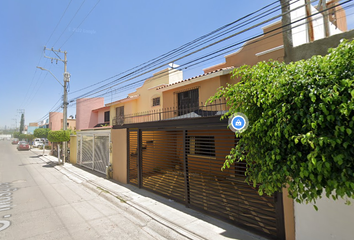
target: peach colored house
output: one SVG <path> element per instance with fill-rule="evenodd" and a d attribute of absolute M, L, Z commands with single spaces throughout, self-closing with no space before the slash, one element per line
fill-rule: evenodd
<path fill-rule="evenodd" d="M 49 129 L 53 131 L 63 130 L 63 113 L 59 112 L 50 112 L 49 115 Z M 76 120 L 74 119 L 67 119 L 67 129 L 76 130 Z"/>
<path fill-rule="evenodd" d="M 98 109 L 93 109 L 92 112 L 93 114 L 97 114 L 97 122 L 95 126 L 93 127 L 105 126 L 109 126 L 110 124 L 110 107 L 108 106 L 103 106 L 105 107 L 96 108 Z"/>
<path fill-rule="evenodd" d="M 67 119 L 67 129 L 70 130 L 68 129 L 72 130 L 76 130 L 76 119 Z M 61 119 L 61 129 L 63 129 L 63 119 Z"/>
<path fill-rule="evenodd" d="M 110 111 L 111 125 L 127 123 L 131 121 L 137 121 L 141 122 L 149 120 L 147 118 L 151 120 L 152 116 L 145 115 L 145 113 L 151 111 L 156 113 L 162 109 L 163 96 L 156 88 L 177 82 L 183 80 L 183 71 L 169 67 L 165 69 L 153 74 L 151 78 L 147 79 L 141 87 L 137 88 L 135 92 L 128 94 L 127 98 L 122 99 L 105 105 L 110 107 Z M 156 114 L 153 118 L 162 118 Z"/>
<path fill-rule="evenodd" d="M 62 127 L 63 113 L 59 112 L 50 112 L 49 115 L 49 129 L 53 131 L 57 131 L 62 129 Z"/>
<path fill-rule="evenodd" d="M 231 72 L 233 68 L 236 68 L 245 64 L 249 65 L 253 65 L 261 61 L 274 60 L 283 61 L 284 57 L 283 42 L 281 31 L 276 29 L 281 28 L 281 22 L 279 21 L 263 28 L 264 35 L 248 42 L 237 52 L 225 56 L 225 62 L 204 69 L 204 74 L 163 86 L 157 88 L 158 91 L 161 92 L 164 100 L 162 104 L 163 109 L 167 109 L 171 108 L 176 109 L 180 109 L 187 104 L 200 107 L 203 106 L 208 99 L 215 94 L 216 90 L 221 86 L 226 86 L 226 84 L 236 83 L 237 80 L 231 78 Z M 178 113 L 175 113 L 175 117 L 177 117 Z M 169 119 L 172 115 L 168 115 Z M 187 99 L 189 96 L 191 99 Z"/>
<path fill-rule="evenodd" d="M 104 107 L 104 98 L 83 98 L 81 99 L 77 99 L 76 102 L 76 128 L 77 130 L 88 129 L 92 128 L 99 123 L 99 117 L 98 112 L 100 111 L 92 111 Z"/>

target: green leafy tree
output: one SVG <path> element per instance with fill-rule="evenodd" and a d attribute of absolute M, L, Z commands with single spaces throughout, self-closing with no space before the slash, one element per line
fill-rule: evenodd
<path fill-rule="evenodd" d="M 19 130 L 21 134 L 23 132 L 24 128 L 24 115 L 22 112 L 21 117 L 20 126 L 20 130 Z"/>
<path fill-rule="evenodd" d="M 57 131 L 49 131 L 48 136 L 48 140 L 51 142 L 57 142 L 55 143 L 62 142 L 66 142 L 70 140 L 70 130 L 65 130 L 67 131 L 61 130 Z"/>
<path fill-rule="evenodd" d="M 229 167 L 236 161 L 245 161 L 247 165 L 246 176 L 246 181 L 254 186 L 259 185 L 259 195 L 265 193 L 269 195 L 287 186 L 291 197 L 298 202 L 315 202 L 324 191 L 328 197 L 335 199 L 339 197 L 354 198 L 354 132 L 354 42 L 343 41 L 337 48 L 329 50 L 329 54 L 323 57 L 314 55 L 311 59 L 288 64 L 276 62 L 261 62 L 254 66 L 243 66 L 234 70 L 233 76 L 241 80 L 236 84 L 222 87 L 209 101 L 225 97 L 230 108 L 229 112 L 223 117 L 227 117 L 237 112 L 245 113 L 249 120 L 249 128 L 244 132 L 236 135 L 241 138 L 238 145 L 231 149 L 230 154 L 226 159 L 222 169 Z"/>
<path fill-rule="evenodd" d="M 20 134 L 19 137 L 20 140 L 26 140 L 26 134 Z"/>
<path fill-rule="evenodd" d="M 33 134 L 26 134 L 26 139 L 29 143 L 30 142 L 35 138 Z"/>
<path fill-rule="evenodd" d="M 28 141 L 28 142 L 33 140 L 34 138 L 35 137 L 31 134 L 19 134 L 19 137 L 17 137 L 21 140 L 23 140 Z"/>
<path fill-rule="evenodd" d="M 48 133 L 50 130 L 46 128 L 38 128 L 34 130 L 34 137 L 39 138 L 46 138 L 48 137 Z"/>
<path fill-rule="evenodd" d="M 20 132 L 14 132 L 13 135 L 14 138 L 18 138 L 19 140 L 20 136 Z"/>

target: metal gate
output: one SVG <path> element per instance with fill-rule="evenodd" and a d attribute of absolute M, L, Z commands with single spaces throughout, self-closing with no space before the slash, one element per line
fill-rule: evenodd
<path fill-rule="evenodd" d="M 77 133 L 78 142 L 77 140 L 77 147 L 78 151 L 77 162 L 80 165 L 99 172 L 104 173 L 106 172 L 106 168 L 109 164 L 109 156 L 110 134 L 110 130 L 108 131 L 97 131 L 83 132 Z"/>
<path fill-rule="evenodd" d="M 238 143 L 234 133 L 227 129 L 185 130 L 168 129 L 160 130 L 139 130 L 129 130 L 129 174 L 129 182 L 170 198 L 184 203 L 189 207 L 204 211 L 210 214 L 268 237 L 276 239 L 282 239 L 283 232 L 282 217 L 277 217 L 277 199 L 273 196 L 259 196 L 257 189 L 250 186 L 244 182 L 246 167 L 245 163 L 236 163 L 227 170 L 221 171 L 220 169 L 231 148 Z"/>

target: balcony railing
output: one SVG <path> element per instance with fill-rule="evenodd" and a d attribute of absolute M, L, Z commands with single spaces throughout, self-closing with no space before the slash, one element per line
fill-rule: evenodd
<path fill-rule="evenodd" d="M 191 118 L 208 117 L 210 116 L 221 115 L 228 111 L 229 108 L 226 103 L 225 99 L 219 99 L 212 103 L 204 104 L 203 103 L 197 104 L 191 104 L 178 107 L 170 107 L 162 109 L 143 112 L 121 116 L 117 116 L 113 118 L 113 125 L 120 125 L 145 122 L 162 121 L 178 119 Z"/>

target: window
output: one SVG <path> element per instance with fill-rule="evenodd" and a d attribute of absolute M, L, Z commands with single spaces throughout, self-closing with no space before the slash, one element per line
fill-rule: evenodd
<path fill-rule="evenodd" d="M 178 114 L 179 116 L 182 115 L 192 112 L 199 109 L 199 89 L 195 89 L 187 91 L 179 93 L 178 94 Z"/>
<path fill-rule="evenodd" d="M 155 97 L 157 98 L 153 98 L 153 106 L 160 106 L 160 97 Z"/>
<path fill-rule="evenodd" d="M 122 107 L 117 107 L 116 110 L 116 124 L 124 124 L 124 106 L 120 106 Z"/>
<path fill-rule="evenodd" d="M 105 113 L 104 111 L 104 122 L 109 122 L 110 120 L 110 111 L 106 111 Z"/>
<path fill-rule="evenodd" d="M 215 143 L 214 136 L 188 136 L 187 139 L 187 154 L 194 155 L 198 155 L 211 157 L 215 157 Z"/>
<path fill-rule="evenodd" d="M 124 116 L 124 106 L 120 106 L 122 107 L 117 107 L 116 110 L 116 114 L 117 118 L 119 116 Z"/>

